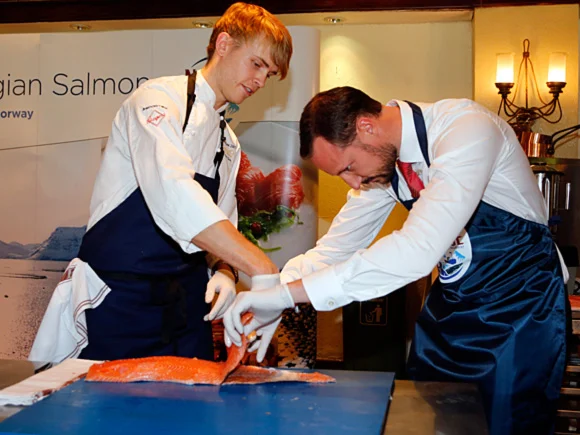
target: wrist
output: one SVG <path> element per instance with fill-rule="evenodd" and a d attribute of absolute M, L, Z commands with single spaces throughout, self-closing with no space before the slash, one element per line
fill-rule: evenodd
<path fill-rule="evenodd" d="M 281 296 L 286 308 L 294 308 L 295 306 L 295 302 L 289 288 L 287 284 L 281 284 L 279 287 Z"/>
<path fill-rule="evenodd" d="M 280 284 L 280 275 L 277 273 L 273 274 L 261 275 L 255 275 L 251 277 L 251 290 L 261 290 L 271 288 L 276 286 Z"/>
<path fill-rule="evenodd" d="M 261 275 L 270 275 L 279 274 L 280 272 L 279 268 L 275 264 L 270 261 L 264 262 L 256 264 L 251 267 L 249 271 L 249 276 L 251 277 Z"/>
<path fill-rule="evenodd" d="M 212 273 L 214 274 L 218 271 L 229 277 L 235 283 L 239 282 L 239 278 L 237 270 L 232 266 L 225 262 L 220 260 L 212 267 Z"/>

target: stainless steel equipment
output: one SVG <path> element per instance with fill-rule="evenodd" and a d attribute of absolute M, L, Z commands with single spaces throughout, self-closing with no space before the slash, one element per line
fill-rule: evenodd
<path fill-rule="evenodd" d="M 580 248 L 580 159 L 569 159 L 545 157 L 541 158 L 528 158 L 538 181 L 538 185 L 544 196 L 551 221 L 557 225 L 555 236 L 556 241 L 563 244 L 572 244 Z"/>
<path fill-rule="evenodd" d="M 528 158 L 538 181 L 538 185 L 544 196 L 549 214 L 549 223 L 555 240 L 573 277 L 580 269 L 575 269 L 578 265 L 578 252 L 580 248 L 580 159 L 568 159 L 548 157 Z M 570 282 L 573 288 L 574 281 L 570 279 Z"/>
<path fill-rule="evenodd" d="M 560 209 L 569 210 L 571 187 L 571 183 L 566 181 L 565 188 L 565 195 L 563 199 L 563 208 L 561 205 L 561 186 L 562 178 L 565 174 L 561 171 L 543 162 L 540 162 L 530 165 L 538 181 L 538 186 L 544 197 L 548 214 L 548 222 L 554 233 L 557 231 L 557 225 L 561 222 Z"/>

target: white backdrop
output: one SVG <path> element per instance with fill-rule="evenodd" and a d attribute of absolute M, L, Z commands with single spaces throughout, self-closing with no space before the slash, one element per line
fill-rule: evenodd
<path fill-rule="evenodd" d="M 148 78 L 184 74 L 184 70 L 205 56 L 207 42 L 211 33 L 210 29 L 107 32 L 90 34 L 70 34 L 0 35 L 0 57 L 3 61 L 0 67 L 0 149 L 91 139 L 108 135 L 112 119 L 122 102 L 136 86 Z M 244 103 L 236 121 L 297 121 L 305 104 L 319 88 L 319 44 L 317 30 L 304 27 L 289 28 L 294 41 L 295 51 L 287 79 L 281 82 L 274 79 L 253 98 Z"/>
<path fill-rule="evenodd" d="M 112 121 L 122 102 L 138 84 L 149 78 L 182 74 L 205 55 L 211 29 L 135 31 L 76 34 L 34 34 L 0 35 L 0 185 L 0 351 L 0 358 L 26 358 L 47 303 L 69 259 L 74 256 L 88 219 L 89 203 L 94 181 Z M 234 128 L 241 121 L 298 121 L 304 105 L 319 89 L 319 30 L 302 27 L 289 28 L 294 42 L 294 52 L 287 80 L 280 82 L 274 79 L 261 91 L 242 105 L 231 123 Z M 276 143 L 275 138 L 264 138 L 265 142 Z"/>

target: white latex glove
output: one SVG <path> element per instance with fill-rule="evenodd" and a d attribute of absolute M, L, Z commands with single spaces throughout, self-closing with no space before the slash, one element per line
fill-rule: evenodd
<path fill-rule="evenodd" d="M 277 320 L 255 331 L 258 338 L 249 346 L 248 351 L 253 352 L 257 350 L 257 361 L 261 363 L 265 356 L 270 343 L 282 319 L 282 315 L 280 315 Z M 271 274 L 267 275 L 257 275 L 251 278 L 251 291 L 262 290 L 274 287 L 280 284 L 280 274 Z"/>
<path fill-rule="evenodd" d="M 265 354 L 268 345 L 280 321 L 281 315 L 284 309 L 291 308 L 295 305 L 287 285 L 283 284 L 266 290 L 256 290 L 248 292 L 243 292 L 239 294 L 234 302 L 226 312 L 223 318 L 225 330 L 230 340 L 240 347 L 241 343 L 241 334 L 248 334 L 254 330 L 261 338 L 259 348 L 262 351 L 258 353 L 257 360 L 261 361 Z M 253 318 L 247 325 L 243 325 L 241 319 L 242 314 L 249 311 L 253 313 Z"/>
<path fill-rule="evenodd" d="M 208 315 L 204 316 L 204 321 L 210 321 L 221 318 L 233 302 L 235 300 L 236 294 L 235 282 L 225 274 L 217 270 L 207 284 L 205 296 L 205 303 L 211 303 L 217 293 L 219 295 L 212 309 Z"/>

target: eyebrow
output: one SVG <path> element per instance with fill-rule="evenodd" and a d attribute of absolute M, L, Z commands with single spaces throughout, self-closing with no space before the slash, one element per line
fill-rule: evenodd
<path fill-rule="evenodd" d="M 269 70 L 270 66 L 269 63 L 264 59 L 261 57 L 256 55 L 256 56 Z M 278 70 L 269 73 L 269 75 L 276 75 L 278 74 Z"/>
<path fill-rule="evenodd" d="M 259 56 L 255 56 L 268 68 L 270 68 L 270 66 L 266 60 Z"/>

